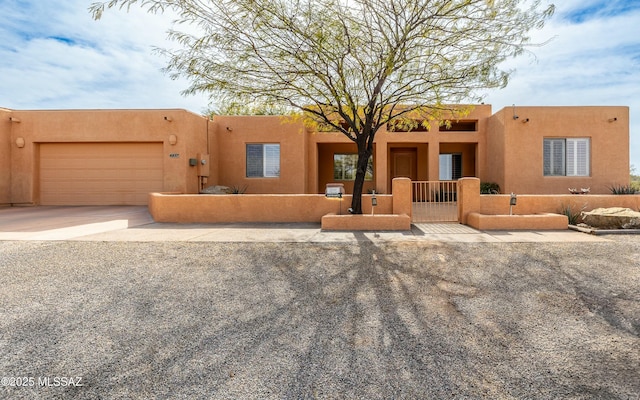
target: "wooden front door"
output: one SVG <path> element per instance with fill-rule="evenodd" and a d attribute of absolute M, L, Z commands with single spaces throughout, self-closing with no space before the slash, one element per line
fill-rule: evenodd
<path fill-rule="evenodd" d="M 391 180 L 398 177 L 405 177 L 409 178 L 413 181 L 417 180 L 417 148 L 392 148 L 390 152 L 391 167 L 390 176 Z M 388 187 L 391 188 L 391 181 Z"/>

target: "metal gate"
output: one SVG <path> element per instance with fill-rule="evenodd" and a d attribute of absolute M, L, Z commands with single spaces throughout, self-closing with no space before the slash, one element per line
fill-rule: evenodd
<path fill-rule="evenodd" d="M 457 181 L 412 181 L 412 194 L 413 198 L 412 211 L 412 222 L 418 223 L 431 222 L 458 222 L 457 191 Z"/>

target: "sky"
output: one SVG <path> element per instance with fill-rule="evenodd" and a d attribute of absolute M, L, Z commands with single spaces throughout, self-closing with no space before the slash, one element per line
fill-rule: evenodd
<path fill-rule="evenodd" d="M 97 108 L 126 109 L 181 108 L 202 114 L 209 108 L 209 99 L 204 95 L 183 96 L 180 92 L 188 87 L 188 81 L 180 79 L 173 80 L 161 71 L 167 60 L 155 52 L 153 48 L 170 48 L 176 45 L 166 40 L 166 32 L 172 21 L 172 15 L 149 14 L 134 6 L 129 12 L 109 9 L 100 21 L 93 21 L 87 7 L 95 0 L 0 0 L 0 107 L 19 110 Z M 630 107 L 630 162 L 640 175 L 640 0 L 556 0 L 556 12 L 543 29 L 532 32 L 532 42 L 547 44 L 530 48 L 531 53 L 506 62 L 502 67 L 514 70 L 509 85 L 504 89 L 486 90 L 484 102 L 492 105 L 494 111 L 513 106 L 548 106 L 613 105 Z"/>

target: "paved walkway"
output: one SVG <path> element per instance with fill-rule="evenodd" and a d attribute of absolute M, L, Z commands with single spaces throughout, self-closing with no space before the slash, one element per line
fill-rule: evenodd
<path fill-rule="evenodd" d="M 573 231 L 479 231 L 464 225 L 454 223 L 414 224 L 411 231 L 397 232 L 332 232 L 322 231 L 319 224 L 300 223 L 260 224 L 191 224 L 155 223 L 145 206 L 85 206 L 81 207 L 61 206 L 41 206 L 37 207 L 14 207 L 0 208 L 0 240 L 6 241 L 19 240 L 44 241 L 51 240 L 100 241 L 135 241 L 146 242 L 169 241 L 240 242 L 303 242 L 414 241 L 471 242 L 600 242 L 608 239 Z"/>

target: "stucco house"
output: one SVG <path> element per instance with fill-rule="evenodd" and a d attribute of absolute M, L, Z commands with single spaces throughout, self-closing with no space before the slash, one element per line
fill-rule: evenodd
<path fill-rule="evenodd" d="M 323 193 L 328 183 L 343 183 L 347 192 L 352 191 L 356 146 L 340 133 L 310 132 L 299 122 L 276 116 L 217 116 L 211 119 L 180 109 L 145 110 L 13 110 L 0 108 L 0 205 L 76 205 L 147 204 L 148 192 L 198 193 L 204 187 L 215 185 L 246 188 L 246 193 Z M 429 131 L 391 132 L 384 129 L 376 134 L 374 154 L 364 189 L 389 194 L 393 177 L 407 177 L 419 181 L 455 180 L 461 177 L 476 177 L 485 182 L 497 182 L 503 193 L 534 194 L 568 194 L 568 188 L 590 188 L 590 193 L 609 193 L 609 186 L 629 183 L 629 107 L 596 106 L 587 107 L 507 107 L 493 114 L 490 105 L 475 105 L 473 111 L 462 120 Z"/>

